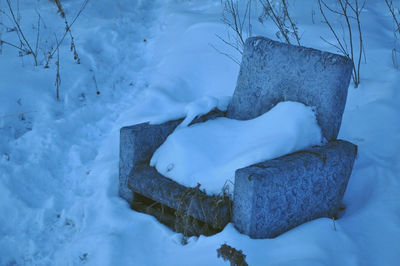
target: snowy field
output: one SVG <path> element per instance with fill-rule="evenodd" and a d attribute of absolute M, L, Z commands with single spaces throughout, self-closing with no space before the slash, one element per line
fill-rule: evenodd
<path fill-rule="evenodd" d="M 323 218 L 306 223 L 274 239 L 255 240 L 238 233 L 231 223 L 220 233 L 210 237 L 190 238 L 185 246 L 181 244 L 181 236 L 156 221 L 153 217 L 130 210 L 129 205 L 118 196 L 119 128 L 145 121 L 156 123 L 191 114 L 186 107 L 211 98 L 222 104 L 228 101 L 235 87 L 239 66 L 214 48 L 238 56 L 215 35 L 226 36 L 227 28 L 221 21 L 222 6 L 220 0 L 118 0 L 91 0 L 71 29 L 81 64 L 77 64 L 70 49 L 71 39 L 68 33 L 46 69 L 47 52 L 63 37 L 65 26 L 54 2 L 46 0 L 11 0 L 15 15 L 34 51 L 37 43 L 38 66 L 34 65 L 33 55 L 20 56 L 18 49 L 4 43 L 0 47 L 0 265 L 229 265 L 217 256 L 216 249 L 225 243 L 242 250 L 249 265 L 400 265 L 400 97 L 400 71 L 393 66 L 392 54 L 394 43 L 392 17 L 383 0 L 368 0 L 361 16 L 366 56 L 361 65 L 361 84 L 357 89 L 351 83 L 339 138 L 358 144 L 359 152 L 344 198 L 345 210 L 334 224 L 331 219 Z M 319 14 L 317 1 L 307 0 L 290 1 L 290 9 L 299 29 L 302 45 L 332 52 L 337 51 L 319 37 L 333 41 L 333 37 Z M 12 43 L 19 43 L 6 1 L 0 2 L 0 39 Z M 262 35 L 275 39 L 276 28 L 270 20 L 261 25 L 254 17 L 254 35 Z M 84 0 L 63 0 L 63 4 L 67 19 L 71 22 Z M 57 58 L 59 58 L 60 100 L 56 99 Z M 400 7 L 400 1 L 394 0 L 394 4 Z"/>

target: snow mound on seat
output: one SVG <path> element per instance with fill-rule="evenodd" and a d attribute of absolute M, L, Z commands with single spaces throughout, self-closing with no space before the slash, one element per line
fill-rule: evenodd
<path fill-rule="evenodd" d="M 209 193 L 220 193 L 224 185 L 231 180 L 233 184 L 235 170 L 257 163 L 282 156 L 314 145 L 320 145 L 323 141 L 321 130 L 317 123 L 315 114 L 312 108 L 301 103 L 288 101 L 279 103 L 268 112 L 254 119 L 243 121 L 225 118 L 220 118 L 186 127 L 178 127 L 156 151 L 151 160 L 150 165 L 155 167 L 161 174 L 170 178 L 183 185 L 192 187 L 198 184 Z"/>

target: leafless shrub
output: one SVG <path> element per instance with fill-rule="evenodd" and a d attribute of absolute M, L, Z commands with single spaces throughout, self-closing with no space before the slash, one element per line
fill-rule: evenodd
<path fill-rule="evenodd" d="M 40 58 L 38 50 L 42 50 L 39 43 L 42 26 L 42 20 L 40 14 L 36 13 L 38 17 L 36 31 L 36 40 L 32 41 L 27 38 L 24 30 L 21 26 L 21 18 L 19 14 L 19 1 L 18 1 L 13 5 L 11 0 L 6 0 L 7 12 L 0 9 L 0 12 L 11 22 L 12 26 L 11 28 L 7 28 L 3 23 L 0 26 L 4 28 L 5 26 L 8 32 L 15 32 L 18 38 L 19 43 L 13 43 L 0 38 L 0 50 L 3 44 L 16 48 L 19 52 L 20 56 L 29 55 L 33 57 L 35 66 L 41 65 L 45 61 L 44 68 L 48 68 L 51 60 L 57 51 L 67 35 L 69 35 L 71 40 L 70 50 L 73 54 L 74 59 L 79 65 L 80 60 L 75 43 L 75 39 L 72 33 L 71 28 L 85 8 L 89 0 L 84 0 L 81 6 L 71 23 L 69 23 L 60 1 L 59 0 L 55 0 L 59 12 L 65 23 L 65 29 L 61 38 L 44 53 L 45 54 L 44 58 Z M 32 45 L 33 42 L 35 46 Z"/>
<path fill-rule="evenodd" d="M 227 35 L 225 38 L 218 35 L 217 36 L 221 41 L 235 50 L 241 55 L 243 54 L 244 44 L 247 38 L 252 36 L 252 20 L 254 15 L 258 18 L 259 23 L 263 24 L 266 19 L 271 19 L 278 29 L 276 34 L 277 38 L 286 42 L 289 44 L 295 43 L 300 46 L 300 38 L 296 24 L 290 15 L 287 0 L 257 0 L 259 1 L 249 0 L 244 1 L 236 0 L 222 0 L 223 5 L 224 7 L 222 17 L 222 22 L 228 27 Z M 240 59 L 230 54 L 221 51 L 213 47 L 219 52 L 227 56 L 235 62 L 235 63 L 240 64 Z M 254 14 L 261 7 L 262 14 Z"/>
<path fill-rule="evenodd" d="M 253 0 L 247 0 L 243 6 L 239 4 L 241 0 L 223 0 L 222 2 L 224 6 L 222 17 L 222 21 L 228 28 L 226 39 L 218 34 L 217 36 L 221 41 L 235 50 L 241 55 L 243 54 L 244 43 L 247 38 L 252 36 L 251 12 L 252 8 L 252 4 Z M 225 55 L 235 62 L 235 63 L 240 64 L 240 59 L 230 54 L 223 52 L 219 50 L 213 46 L 218 52 Z"/>
<path fill-rule="evenodd" d="M 297 45 L 301 45 L 300 42 L 300 37 L 298 32 L 298 28 L 296 24 L 290 15 L 287 2 L 286 0 L 275 1 L 267 0 L 259 0 L 259 1 L 263 8 L 263 14 L 259 17 L 259 21 L 262 23 L 265 18 L 271 19 L 278 29 L 276 35 L 278 39 L 283 40 L 289 44 L 292 44 L 291 39 L 294 38 Z"/>
<path fill-rule="evenodd" d="M 69 24 L 65 13 L 60 1 L 59 0 L 55 0 L 60 16 L 64 19 L 65 25 L 65 30 L 61 39 L 59 40 L 55 37 L 56 41 L 56 45 L 50 49 L 47 53 L 48 55 L 46 61 L 45 68 L 48 68 L 51 60 L 57 51 L 56 72 L 56 78 L 55 82 L 56 92 L 56 99 L 60 101 L 60 88 L 61 84 L 60 65 L 60 61 L 59 50 L 60 46 L 63 42 L 68 33 L 71 40 L 70 49 L 73 54 L 74 59 L 77 64 L 80 64 L 80 59 L 76 49 L 74 38 L 72 33 L 71 28 L 81 14 L 85 8 L 89 0 L 84 0 L 79 10 L 72 20 L 71 24 Z"/>
<path fill-rule="evenodd" d="M 23 28 L 21 26 L 21 17 L 19 13 L 19 1 L 17 1 L 12 4 L 12 0 L 6 0 L 6 11 L 0 9 L 0 11 L 10 22 L 12 26 L 11 28 L 4 25 L 1 20 L 0 27 L 1 29 L 6 28 L 8 32 L 15 32 L 18 38 L 18 43 L 13 43 L 3 39 L 0 30 L 0 53 L 1 53 L 3 44 L 13 47 L 18 50 L 20 56 L 32 55 L 34 61 L 34 65 L 36 66 L 44 64 L 44 68 L 49 68 L 50 63 L 57 52 L 57 59 L 55 63 L 56 67 L 56 79 L 55 83 L 57 100 L 60 100 L 60 87 L 61 83 L 60 70 L 60 59 L 59 50 L 67 35 L 70 37 L 70 49 L 73 55 L 73 57 L 76 63 L 80 64 L 80 58 L 77 51 L 74 37 L 71 28 L 77 20 L 85 8 L 89 0 L 83 0 L 82 4 L 70 23 L 68 22 L 67 17 L 60 0 L 52 0 L 57 6 L 59 14 L 64 20 L 65 28 L 60 39 L 59 40 L 54 32 L 55 38 L 55 42 L 46 40 L 45 43 L 53 43 L 49 48 L 41 47 L 44 42 L 40 42 L 41 36 L 41 30 L 44 27 L 41 16 L 37 11 L 38 18 L 36 28 L 36 37 L 35 41 L 29 40 L 26 35 Z M 39 51 L 43 52 L 43 56 L 39 56 Z M 33 42 L 35 46 L 32 45 Z"/>
<path fill-rule="evenodd" d="M 353 64 L 352 78 L 356 88 L 360 83 L 360 70 L 362 57 L 365 56 L 360 18 L 360 15 L 365 5 L 365 0 L 360 7 L 358 0 L 336 0 L 338 7 L 337 9 L 331 7 L 323 0 L 318 0 L 319 8 L 325 22 L 334 36 L 336 43 L 332 43 L 321 37 L 327 43 L 338 49 L 338 51 L 351 60 Z M 346 27 L 342 27 L 343 38 L 341 39 L 329 20 L 326 15 L 325 10 L 327 10 L 334 14 L 338 15 L 342 19 L 344 19 Z M 355 33 L 358 37 L 358 48 L 354 43 L 353 36 Z M 357 26 L 357 31 L 354 30 L 351 22 L 352 20 L 356 22 Z"/>
<path fill-rule="evenodd" d="M 32 56 L 34 60 L 34 65 L 37 66 L 38 64 L 36 48 L 35 51 L 30 44 L 23 31 L 20 24 L 20 16 L 15 14 L 14 8 L 12 5 L 10 0 L 6 0 L 6 3 L 8 8 L 9 14 L 8 14 L 2 10 L 1 11 L 5 16 L 9 18 L 12 23 L 14 27 L 14 31 L 15 31 L 18 37 L 19 41 L 19 45 L 15 44 L 5 41 L 2 38 L 0 41 L 1 45 L 4 44 L 11 46 L 19 50 L 20 54 L 23 55 L 32 55 Z M 40 20 L 40 15 L 39 17 L 39 22 Z M 39 28 L 38 30 L 38 35 L 39 33 Z M 17 4 L 19 3 L 18 1 Z"/>
<path fill-rule="evenodd" d="M 399 8 L 394 6 L 392 0 L 385 0 L 385 2 L 392 16 L 394 24 L 395 27 L 393 32 L 394 36 L 394 47 L 392 50 L 392 60 L 393 64 L 396 69 L 399 69 L 399 64 L 397 59 L 398 57 L 397 52 L 398 40 L 400 37 L 400 10 Z"/>
<path fill-rule="evenodd" d="M 55 1 L 59 10 L 59 12 L 64 19 L 65 25 L 65 30 L 60 40 L 56 43 L 55 47 L 50 50 L 47 57 L 46 64 L 45 66 L 48 67 L 49 63 L 57 51 L 67 35 L 69 35 L 71 39 L 71 42 L 70 49 L 73 53 L 74 59 L 78 64 L 80 63 L 80 59 L 76 50 L 76 48 L 73 35 L 72 34 L 71 28 L 79 17 L 85 8 L 89 0 L 84 0 L 80 8 L 77 13 L 74 17 L 71 23 L 68 23 L 65 13 L 59 1 Z"/>

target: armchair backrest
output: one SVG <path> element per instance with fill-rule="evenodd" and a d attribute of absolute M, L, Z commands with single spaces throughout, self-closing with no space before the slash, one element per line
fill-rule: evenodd
<path fill-rule="evenodd" d="M 228 108 L 227 117 L 242 120 L 252 119 L 268 111 L 280 101 L 297 101 L 316 108 L 318 122 L 326 139 L 329 140 L 336 139 L 339 131 L 347 96 L 347 92 L 351 76 L 353 64 L 349 59 L 343 56 L 308 48 L 278 42 L 262 37 L 253 37 L 246 40 L 242 61 L 235 91 L 231 102 Z"/>

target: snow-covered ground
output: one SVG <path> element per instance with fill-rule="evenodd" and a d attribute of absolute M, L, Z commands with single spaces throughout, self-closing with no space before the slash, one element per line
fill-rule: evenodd
<path fill-rule="evenodd" d="M 190 238 L 187 245 L 181 245 L 180 236 L 156 221 L 153 217 L 132 211 L 126 202 L 118 197 L 119 127 L 146 121 L 159 122 L 184 116 L 188 105 L 212 96 L 222 103 L 233 93 L 239 66 L 212 47 L 234 54 L 215 34 L 225 35 L 227 29 L 220 21 L 222 9 L 220 0 L 190 0 L 120 1 L 92 0 L 72 27 L 81 64 L 76 64 L 69 49 L 69 35 L 60 48 L 61 101 L 55 100 L 56 58 L 51 61 L 50 68 L 35 67 L 31 56 L 19 57 L 17 49 L 3 44 L 1 48 L 0 65 L 0 265 L 228 265 L 217 257 L 216 250 L 223 242 L 243 251 L 249 265 L 398 265 L 400 261 L 400 158 L 400 72 L 392 65 L 393 22 L 383 0 L 368 1 L 361 17 L 367 61 L 362 63 L 360 87 L 354 88 L 351 84 L 339 137 L 357 144 L 359 153 L 344 199 L 346 209 L 334 225 L 331 219 L 323 218 L 306 223 L 274 239 L 254 240 L 237 232 L 230 223 L 220 234 L 209 237 Z M 55 41 L 54 32 L 59 40 L 64 30 L 64 23 L 52 1 L 38 0 L 34 1 L 10 1 L 16 9 L 26 36 L 33 45 L 36 41 L 37 13 L 41 14 L 40 57 Z M 302 35 L 302 45 L 335 52 L 334 48 L 321 40 L 320 35 L 332 41 L 332 36 L 321 20 L 316 1 L 291 1 L 293 14 Z M 17 38 L 6 15 L 0 12 L 0 38 L 15 43 Z M 276 30 L 270 21 L 261 26 L 254 21 L 254 32 L 274 39 Z M 61 0 L 69 20 L 79 10 L 82 0 Z M 7 11 L 6 1 L 0 1 L 0 9 Z"/>

